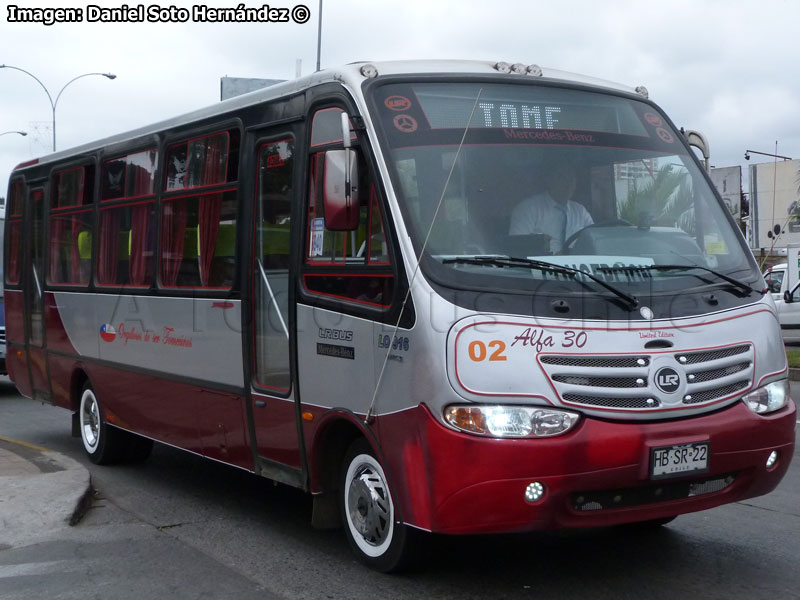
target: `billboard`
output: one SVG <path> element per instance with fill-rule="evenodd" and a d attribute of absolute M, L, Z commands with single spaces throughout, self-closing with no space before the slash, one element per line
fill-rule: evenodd
<path fill-rule="evenodd" d="M 709 175 L 714 185 L 724 201 L 725 204 L 729 211 L 738 222 L 741 217 L 741 196 L 742 174 L 741 166 L 732 166 L 734 167 L 714 168 L 710 169 Z"/>
<path fill-rule="evenodd" d="M 750 187 L 750 198 L 752 221 L 752 248 L 777 249 L 785 249 L 789 243 L 800 243 L 800 160 L 788 160 L 776 162 L 749 165 Z"/>
<path fill-rule="evenodd" d="M 224 100 L 283 82 L 286 80 L 274 79 L 242 78 L 226 77 L 220 78 L 220 100 Z"/>

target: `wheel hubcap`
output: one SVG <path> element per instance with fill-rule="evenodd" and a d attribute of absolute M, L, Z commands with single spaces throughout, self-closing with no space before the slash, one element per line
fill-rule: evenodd
<path fill-rule="evenodd" d="M 88 446 L 92 447 L 96 447 L 99 437 L 99 414 L 97 404 L 94 398 L 90 396 L 84 398 L 81 414 L 81 423 L 83 436 L 85 441 Z"/>
<path fill-rule="evenodd" d="M 348 514 L 352 524 L 365 541 L 374 547 L 383 543 L 389 534 L 391 522 L 391 514 L 390 503 L 387 486 L 380 475 L 370 465 L 361 465 L 349 485 L 347 501 Z"/>

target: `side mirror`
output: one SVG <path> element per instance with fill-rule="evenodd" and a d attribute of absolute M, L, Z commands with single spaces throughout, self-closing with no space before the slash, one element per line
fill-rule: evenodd
<path fill-rule="evenodd" d="M 359 216 L 358 171 L 356 151 L 351 149 L 327 151 L 325 155 L 324 168 L 323 199 L 325 222 L 326 229 L 333 231 L 352 231 L 358 227 Z"/>
<path fill-rule="evenodd" d="M 795 299 L 794 296 L 800 286 L 798 283 L 792 290 L 788 290 L 784 292 L 783 296 L 784 302 L 788 304 L 793 303 Z"/>

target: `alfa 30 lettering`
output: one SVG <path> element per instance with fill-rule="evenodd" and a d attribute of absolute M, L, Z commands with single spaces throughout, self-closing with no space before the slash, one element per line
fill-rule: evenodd
<path fill-rule="evenodd" d="M 551 334 L 542 329 L 526 328 L 523 332 L 515 337 L 511 345 L 513 347 L 519 344 L 524 347 L 534 347 L 537 353 L 539 353 L 548 348 L 560 347 L 563 348 L 583 348 L 588 341 L 588 335 L 585 331 L 565 330 L 555 334 Z"/>

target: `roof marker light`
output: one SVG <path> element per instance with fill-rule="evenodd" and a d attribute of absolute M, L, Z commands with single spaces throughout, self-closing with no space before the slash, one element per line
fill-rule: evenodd
<path fill-rule="evenodd" d="M 645 86 L 641 85 L 635 88 L 635 92 L 637 93 L 646 99 L 650 98 L 649 97 L 649 92 L 648 90 Z"/>
<path fill-rule="evenodd" d="M 511 71 L 511 66 L 507 63 L 502 61 L 495 64 L 494 67 L 496 70 L 502 73 L 510 73 Z"/>
<path fill-rule="evenodd" d="M 541 67 L 535 64 L 532 64 L 527 67 L 527 74 L 532 76 L 539 77 L 543 76 L 543 71 Z"/>
<path fill-rule="evenodd" d="M 517 74 L 525 74 L 526 72 L 526 66 L 521 63 L 516 63 L 511 66 L 511 72 Z"/>
<path fill-rule="evenodd" d="M 370 64 L 366 64 L 361 67 L 360 72 L 364 77 L 369 78 L 374 78 L 378 76 L 378 70 L 374 65 Z"/>

